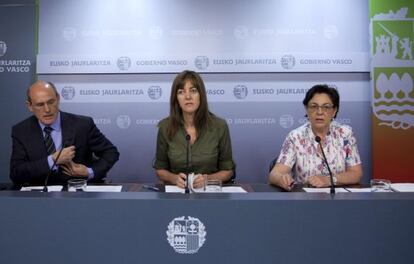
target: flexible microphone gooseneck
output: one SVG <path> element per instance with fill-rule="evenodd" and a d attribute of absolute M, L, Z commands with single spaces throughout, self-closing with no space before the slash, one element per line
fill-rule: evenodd
<path fill-rule="evenodd" d="M 187 142 L 186 165 L 186 172 L 187 176 L 186 178 L 185 193 L 190 193 L 189 187 L 189 183 L 190 167 L 190 141 L 191 137 L 188 133 L 185 138 Z"/>
<path fill-rule="evenodd" d="M 321 149 L 322 153 L 325 163 L 327 166 L 330 177 L 331 184 L 330 188 L 330 192 L 331 194 L 335 194 L 335 188 L 333 179 L 333 175 L 332 173 L 326 157 L 321 143 L 321 139 L 318 135 L 317 137 L 316 135 L 315 140 L 319 145 Z"/>
<path fill-rule="evenodd" d="M 44 186 L 42 191 L 44 192 L 48 192 L 48 186 L 47 188 L 48 182 L 48 181 L 50 177 L 53 172 L 53 171 L 56 166 L 58 160 L 63 150 L 66 146 L 66 144 L 64 144 L 63 146 L 62 144 L 62 147 L 59 151 L 57 156 L 54 162 L 53 163 L 49 173 L 45 179 Z"/>

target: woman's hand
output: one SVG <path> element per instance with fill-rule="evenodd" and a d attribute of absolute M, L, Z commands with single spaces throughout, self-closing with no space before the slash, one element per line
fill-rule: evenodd
<path fill-rule="evenodd" d="M 175 185 L 180 188 L 185 188 L 186 184 L 186 178 L 187 178 L 186 174 L 182 173 L 180 173 L 176 175 L 176 178 Z"/>
<path fill-rule="evenodd" d="M 283 164 L 277 163 L 276 163 L 269 175 L 269 179 L 270 183 L 278 186 L 284 189 L 285 190 L 290 191 L 293 187 L 295 182 L 292 176 L 291 175 L 291 168 Z"/>
<path fill-rule="evenodd" d="M 194 176 L 193 187 L 194 189 L 198 189 L 204 187 L 205 183 L 207 179 L 207 174 L 197 174 Z"/>
<path fill-rule="evenodd" d="M 315 175 L 316 176 L 312 176 L 308 177 L 307 182 L 309 184 L 312 186 L 317 188 L 328 187 L 331 185 L 330 178 L 331 177 L 327 176 Z"/>
<path fill-rule="evenodd" d="M 294 181 L 291 175 L 289 174 L 279 174 L 278 177 L 279 187 L 280 187 L 288 191 L 290 191 L 292 189 L 294 182 Z"/>

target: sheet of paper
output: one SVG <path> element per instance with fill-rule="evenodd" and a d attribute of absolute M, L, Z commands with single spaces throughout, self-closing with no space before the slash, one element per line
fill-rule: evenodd
<path fill-rule="evenodd" d="M 398 192 L 414 192 L 414 183 L 392 183 L 391 185 L 391 189 Z"/>
<path fill-rule="evenodd" d="M 184 193 L 184 189 L 178 187 L 174 185 L 165 185 L 165 192 L 168 193 Z"/>
<path fill-rule="evenodd" d="M 314 193 L 330 193 L 330 188 L 303 188 L 303 189 L 305 192 Z M 335 192 L 338 193 L 345 193 L 350 192 L 342 188 L 335 188 Z"/>
<path fill-rule="evenodd" d="M 86 188 L 86 192 L 121 192 L 122 188 L 122 185 L 88 185 Z"/>
<path fill-rule="evenodd" d="M 371 188 L 344 188 L 350 192 L 371 192 Z"/>
<path fill-rule="evenodd" d="M 245 193 L 248 191 L 245 191 L 242 187 L 236 186 L 224 186 L 226 187 L 222 187 L 222 193 Z M 180 188 L 176 186 L 170 185 L 166 185 L 165 188 L 165 192 L 168 193 L 184 193 L 184 189 Z M 203 193 L 205 192 L 201 189 L 196 189 L 195 193 Z"/>
<path fill-rule="evenodd" d="M 19 190 L 22 191 L 42 191 L 44 187 L 45 186 L 26 186 L 28 187 L 23 187 Z M 62 185 L 48 185 L 47 188 L 48 188 L 48 192 L 58 192 L 62 191 L 63 187 Z"/>
<path fill-rule="evenodd" d="M 248 192 L 241 187 L 239 186 L 224 186 L 226 187 L 222 187 L 222 192 L 227 193 L 246 193 Z"/>
<path fill-rule="evenodd" d="M 223 186 L 222 189 L 221 193 L 248 193 L 242 187 L 238 186 Z M 203 189 L 205 188 L 200 188 L 196 189 L 190 189 L 190 192 L 195 193 L 208 193 L 212 191 L 207 191 Z"/>

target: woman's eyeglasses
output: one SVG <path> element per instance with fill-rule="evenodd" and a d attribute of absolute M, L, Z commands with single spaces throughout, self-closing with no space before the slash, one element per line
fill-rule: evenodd
<path fill-rule="evenodd" d="M 308 105 L 307 107 L 310 112 L 315 112 L 319 111 L 319 109 L 323 112 L 327 112 L 332 111 L 335 107 L 334 105 L 330 104 L 319 105 L 315 104 L 310 104 L 312 105 Z"/>

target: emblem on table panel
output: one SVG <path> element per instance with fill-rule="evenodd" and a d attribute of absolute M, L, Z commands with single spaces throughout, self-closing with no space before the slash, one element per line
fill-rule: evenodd
<path fill-rule="evenodd" d="M 150 99 L 154 100 L 158 100 L 162 95 L 162 88 L 159 86 L 150 86 L 148 89 L 148 95 L 150 98 Z"/>
<path fill-rule="evenodd" d="M 4 41 L 0 41 L 0 57 L 4 56 L 5 55 L 7 50 L 7 46 L 5 42 Z"/>
<path fill-rule="evenodd" d="M 233 92 L 234 96 L 238 99 L 242 99 L 246 98 L 246 97 L 248 94 L 248 88 L 244 85 L 236 85 L 233 90 Z"/>
<path fill-rule="evenodd" d="M 182 216 L 174 219 L 169 223 L 168 228 L 166 232 L 168 242 L 174 249 L 177 253 L 184 254 L 192 254 L 197 253 L 200 248 L 202 247 L 206 240 L 206 233 L 204 224 L 197 218 L 189 216 L 187 217 Z"/>
<path fill-rule="evenodd" d="M 130 68 L 131 64 L 131 59 L 128 57 L 119 57 L 117 61 L 117 65 L 120 70 L 128 70 Z"/>
<path fill-rule="evenodd" d="M 62 97 L 66 100 L 72 100 L 74 98 L 75 94 L 75 88 L 71 86 L 66 86 L 62 88 L 61 93 Z"/>
<path fill-rule="evenodd" d="M 197 56 L 195 59 L 194 63 L 195 63 L 196 68 L 198 68 L 200 70 L 204 70 L 208 68 L 209 64 L 209 58 L 206 56 Z"/>

